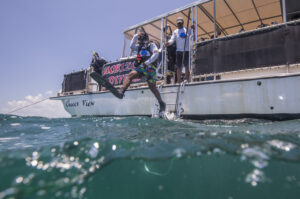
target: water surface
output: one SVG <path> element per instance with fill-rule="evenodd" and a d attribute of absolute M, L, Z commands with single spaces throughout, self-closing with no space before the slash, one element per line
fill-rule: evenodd
<path fill-rule="evenodd" d="M 85 198 L 89 199 L 103 198 L 214 198 L 235 199 L 240 198 L 300 198 L 300 120 L 277 122 L 247 119 L 225 121 L 221 120 L 191 121 L 169 121 L 145 117 L 105 118 L 96 117 L 82 118 L 51 119 L 38 117 L 24 117 L 8 115 L 0 115 L 0 199 L 5 198 Z"/>

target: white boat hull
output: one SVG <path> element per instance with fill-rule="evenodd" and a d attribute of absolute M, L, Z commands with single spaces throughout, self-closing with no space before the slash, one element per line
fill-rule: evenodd
<path fill-rule="evenodd" d="M 228 118 L 232 118 L 251 117 L 260 118 L 291 119 L 300 117 L 300 91 L 299 87 L 300 83 L 300 74 L 287 75 L 247 79 L 241 79 L 187 84 L 185 87 L 182 106 L 183 110 L 182 117 L 186 118 L 197 119 Z M 148 88 L 140 88 L 127 91 L 123 100 L 118 99 L 108 92 L 90 94 L 67 96 L 52 98 L 53 99 L 61 100 L 67 112 L 74 116 L 138 116 L 143 115 L 148 116 L 152 115 L 153 107 L 155 100 L 154 96 Z M 176 92 L 179 86 L 163 86 L 162 93 L 162 99 L 168 103 L 167 110 L 174 111 L 174 104 L 176 100 Z"/>

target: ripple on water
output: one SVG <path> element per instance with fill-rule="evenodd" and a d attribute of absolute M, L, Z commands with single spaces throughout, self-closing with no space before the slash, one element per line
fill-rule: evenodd
<path fill-rule="evenodd" d="M 52 129 L 50 128 L 52 127 L 45 126 L 41 126 L 41 129 L 46 130 Z"/>
<path fill-rule="evenodd" d="M 13 140 L 17 140 L 21 138 L 19 137 L 0 137 L 0 142 L 8 142 Z"/>
<path fill-rule="evenodd" d="M 11 123 L 10 125 L 14 127 L 16 126 L 20 126 L 22 124 L 18 123 Z"/>
<path fill-rule="evenodd" d="M 287 152 L 292 150 L 292 149 L 296 148 L 296 145 L 291 143 L 278 140 L 271 140 L 266 143 L 268 143 L 272 146 Z"/>

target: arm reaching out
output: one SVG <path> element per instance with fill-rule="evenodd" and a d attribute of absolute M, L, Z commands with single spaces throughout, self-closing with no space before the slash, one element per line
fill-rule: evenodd
<path fill-rule="evenodd" d="M 148 66 L 154 62 L 155 62 L 159 55 L 157 46 L 153 43 L 151 43 L 151 45 L 150 49 L 153 54 L 152 55 L 152 56 L 144 63 Z"/>
<path fill-rule="evenodd" d="M 131 50 L 136 51 L 138 51 L 138 46 L 137 48 L 136 42 L 138 38 L 138 34 L 135 34 L 132 39 L 130 45 Z"/>

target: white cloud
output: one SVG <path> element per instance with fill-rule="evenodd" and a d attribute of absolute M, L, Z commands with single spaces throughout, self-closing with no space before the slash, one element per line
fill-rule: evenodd
<path fill-rule="evenodd" d="M 51 118 L 64 117 L 70 117 L 70 115 L 65 111 L 63 106 L 61 102 L 59 101 L 47 99 L 48 97 L 52 96 L 53 92 L 52 91 L 48 91 L 43 95 L 44 94 L 39 94 L 35 96 L 29 95 L 24 98 L 24 100 L 17 100 L 9 101 L 6 106 L 1 108 L 0 113 L 6 114 L 7 113 L 20 108 L 27 106 L 26 108 L 19 110 L 15 112 L 11 113 L 12 114 L 23 116 L 38 116 Z"/>
<path fill-rule="evenodd" d="M 52 95 L 53 93 L 54 92 L 50 90 L 44 93 L 47 95 Z"/>

